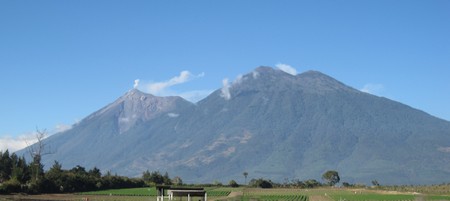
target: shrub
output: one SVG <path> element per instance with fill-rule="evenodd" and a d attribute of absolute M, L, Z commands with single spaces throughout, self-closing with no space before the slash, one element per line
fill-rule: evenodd
<path fill-rule="evenodd" d="M 1 194 L 5 194 L 16 193 L 21 191 L 21 185 L 19 181 L 14 179 L 4 182 L 0 187 L 0 192 Z"/>

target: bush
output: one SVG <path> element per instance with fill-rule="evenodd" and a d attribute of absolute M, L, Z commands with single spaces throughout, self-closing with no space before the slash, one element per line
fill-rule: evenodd
<path fill-rule="evenodd" d="M 0 187 L 0 194 L 4 194 L 17 193 L 21 191 L 21 185 L 19 181 L 14 179 L 4 182 Z"/>

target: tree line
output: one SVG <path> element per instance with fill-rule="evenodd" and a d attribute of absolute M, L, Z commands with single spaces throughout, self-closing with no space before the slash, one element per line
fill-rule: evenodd
<path fill-rule="evenodd" d="M 285 187 L 294 188 L 314 188 L 324 186 L 333 186 L 340 182 L 339 172 L 332 170 L 328 170 L 330 171 L 326 171 L 322 176 L 322 180 L 323 179 L 325 183 L 321 183 L 321 182 L 314 179 L 310 179 L 308 180 L 302 181 L 298 179 L 294 179 L 290 181 L 286 178 L 285 181 L 281 183 L 274 182 L 270 180 L 264 179 L 263 178 L 255 179 L 250 180 L 249 185 L 249 186 L 253 187 L 266 188 L 280 187 L 287 188 Z M 244 176 L 247 177 L 249 173 L 245 172 L 244 171 Z M 232 181 L 230 181 L 231 185 Z"/>
<path fill-rule="evenodd" d="M 95 167 L 89 170 L 81 166 L 76 166 L 71 169 L 63 169 L 61 164 L 56 161 L 49 170 L 45 171 L 38 155 L 34 156 L 33 161 L 27 164 L 25 157 L 20 157 L 13 153 L 11 155 L 7 149 L 4 153 L 0 151 L 0 194 L 21 193 L 35 194 L 46 193 L 67 193 L 93 191 L 106 189 L 129 188 L 141 187 L 158 184 L 173 185 L 181 185 L 182 181 L 180 177 L 170 178 L 167 172 L 163 175 L 158 171 L 153 172 L 145 171 L 141 178 L 130 178 L 122 176 L 114 175 L 109 172 L 103 175 L 99 169 Z"/>

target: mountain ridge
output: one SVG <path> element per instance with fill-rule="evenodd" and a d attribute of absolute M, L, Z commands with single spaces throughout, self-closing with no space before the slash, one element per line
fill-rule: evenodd
<path fill-rule="evenodd" d="M 165 171 L 180 176 L 187 182 L 210 182 L 217 180 L 224 182 L 242 177 L 242 172 L 247 171 L 252 178 L 262 177 L 280 181 L 286 178 L 309 179 L 318 179 L 325 170 L 334 169 L 340 172 L 343 182 L 369 182 L 375 179 L 386 184 L 427 184 L 443 182 L 450 179 L 449 155 L 446 151 L 450 144 L 450 122 L 432 116 L 424 112 L 395 101 L 365 93 L 348 86 L 329 76 L 316 71 L 309 71 L 297 75 L 293 75 L 268 67 L 260 67 L 238 78 L 195 104 L 178 97 L 157 97 L 133 89 L 112 103 L 89 116 L 70 130 L 48 138 L 46 142 L 57 148 L 56 153 L 45 160 L 47 168 L 53 160 L 58 160 L 65 166 L 83 165 L 89 167 L 97 166 L 104 171 L 108 170 L 130 176 L 138 176 L 147 169 Z M 121 125 L 119 121 L 136 116 L 130 124 Z"/>

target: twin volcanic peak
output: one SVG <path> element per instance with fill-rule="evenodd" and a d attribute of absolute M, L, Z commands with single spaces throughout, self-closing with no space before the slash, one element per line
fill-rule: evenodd
<path fill-rule="evenodd" d="M 195 105 L 179 97 L 158 97 L 133 89 L 117 100 L 89 116 L 69 130 L 49 137 L 46 141 L 54 154 L 44 157 L 45 167 L 50 167 L 56 159 L 67 169 L 79 165 L 89 168 L 97 167 L 104 171 L 130 176 L 140 176 L 144 170 L 167 172 L 172 176 L 179 176 L 187 183 L 207 183 L 215 181 L 227 182 L 232 179 L 243 183 L 242 172 L 248 172 L 250 178 L 266 178 L 281 182 L 285 179 L 319 179 L 326 170 L 338 170 L 342 181 L 354 183 L 370 183 L 373 179 L 385 184 L 427 184 L 448 182 L 450 178 L 450 122 L 429 115 L 421 111 L 388 99 L 361 92 L 317 71 L 309 71 L 295 76 L 269 67 L 260 67 L 212 93 Z"/>

